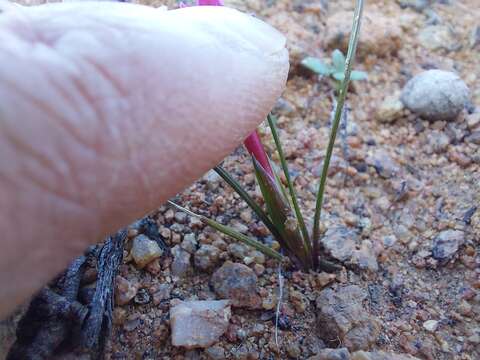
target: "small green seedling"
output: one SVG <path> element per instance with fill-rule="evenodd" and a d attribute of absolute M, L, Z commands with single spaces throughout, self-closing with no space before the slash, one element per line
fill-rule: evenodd
<path fill-rule="evenodd" d="M 332 52 L 331 63 L 332 64 L 328 64 L 317 58 L 313 57 L 307 57 L 301 61 L 302 66 L 311 71 L 318 74 L 323 76 L 330 77 L 335 81 L 335 87 L 337 91 L 339 90 L 342 82 L 344 80 L 346 59 L 344 55 L 340 50 L 337 49 Z M 365 80 L 369 77 L 366 72 L 357 70 L 352 70 L 350 76 L 350 80 Z"/>

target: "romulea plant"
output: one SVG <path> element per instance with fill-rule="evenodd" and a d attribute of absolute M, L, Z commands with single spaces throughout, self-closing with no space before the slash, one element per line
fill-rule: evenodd
<path fill-rule="evenodd" d="M 273 137 L 287 185 L 285 189 L 264 148 L 256 130 L 249 135 L 244 144 L 251 156 L 256 177 L 266 206 L 265 211 L 228 172 L 220 166 L 215 167 L 215 171 L 228 183 L 249 206 L 268 229 L 281 246 L 280 253 L 261 242 L 204 216 L 196 214 L 189 210 L 169 200 L 169 204 L 200 220 L 204 223 L 229 236 L 250 246 L 279 261 L 285 260 L 285 254 L 298 267 L 304 270 L 309 270 L 318 268 L 320 261 L 320 239 L 322 235 L 320 224 L 321 214 L 328 170 L 339 125 L 342 115 L 349 82 L 352 77 L 352 63 L 358 42 L 361 15 L 363 10 L 363 0 L 358 0 L 355 7 L 353 23 L 346 59 L 341 52 L 334 52 L 333 66 L 330 74 L 339 82 L 337 103 L 321 175 L 319 182 L 312 231 L 308 231 L 301 211 L 277 130 L 275 118 L 270 114 L 266 117 Z M 359 78 L 358 71 L 354 77 Z M 340 64 L 342 69 L 340 74 Z"/>

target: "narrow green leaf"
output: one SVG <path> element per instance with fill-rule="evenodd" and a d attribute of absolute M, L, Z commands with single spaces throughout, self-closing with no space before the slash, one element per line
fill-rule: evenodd
<path fill-rule="evenodd" d="M 311 257 L 311 245 L 308 232 L 301 212 L 298 204 L 297 197 L 293 184 L 291 180 L 290 175 L 286 161 L 276 127 L 275 122 L 271 114 L 267 114 L 267 118 L 275 143 L 276 147 L 284 173 L 295 213 L 303 238 L 305 248 Z"/>
<path fill-rule="evenodd" d="M 216 166 L 214 169 L 234 190 L 249 206 L 257 215 L 269 230 L 272 235 L 276 238 L 280 238 L 281 236 L 275 226 L 264 211 L 250 196 L 236 180 L 224 169 L 220 166 Z"/>
<path fill-rule="evenodd" d="M 321 75 L 328 76 L 330 75 L 333 69 L 329 66 L 321 61 L 320 59 L 313 57 L 307 57 L 301 61 L 301 65 L 307 69 L 311 71 Z"/>
<path fill-rule="evenodd" d="M 336 72 L 343 72 L 345 68 L 345 61 L 346 61 L 345 57 L 341 51 L 337 49 L 335 49 L 332 53 L 332 61 Z"/>
<path fill-rule="evenodd" d="M 313 244 L 314 260 L 317 266 L 320 247 L 320 222 L 327 176 L 328 170 L 339 125 L 343 112 L 343 108 L 346 98 L 347 91 L 352 70 L 352 65 L 355 55 L 358 43 L 361 20 L 364 4 L 364 0 L 356 0 L 352 29 L 350 36 L 345 66 L 345 77 L 341 84 L 338 100 L 333 121 L 326 153 L 324 161 L 318 189 L 313 227 Z"/>
<path fill-rule="evenodd" d="M 169 204 L 191 216 L 195 217 L 199 219 L 204 223 L 210 226 L 226 235 L 231 237 L 252 247 L 268 256 L 283 262 L 284 259 L 282 255 L 269 247 L 245 235 L 240 233 L 233 229 L 217 222 L 204 216 L 196 214 L 189 210 L 171 201 L 168 201 Z"/>
<path fill-rule="evenodd" d="M 355 80 L 357 81 L 361 80 L 365 80 L 368 78 L 368 74 L 367 73 L 363 71 L 353 70 L 351 73 L 350 78 L 351 80 Z"/>

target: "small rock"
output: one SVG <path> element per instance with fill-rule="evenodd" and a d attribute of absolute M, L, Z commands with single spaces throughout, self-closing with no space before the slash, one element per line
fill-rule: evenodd
<path fill-rule="evenodd" d="M 115 300 L 116 304 L 121 306 L 126 304 L 130 302 L 134 298 L 137 293 L 138 289 L 137 285 L 132 283 L 123 277 L 118 275 L 115 279 Z"/>
<path fill-rule="evenodd" d="M 247 210 L 243 210 L 240 214 L 240 217 L 244 222 L 249 223 L 252 221 L 252 211 L 248 209 L 245 209 Z"/>
<path fill-rule="evenodd" d="M 220 250 L 214 246 L 210 245 L 204 244 L 195 252 L 194 259 L 195 267 L 204 271 L 210 270 L 218 263 L 220 254 Z"/>
<path fill-rule="evenodd" d="M 253 257 L 248 256 L 243 259 L 243 263 L 248 266 L 249 265 L 253 263 L 254 261 Z"/>
<path fill-rule="evenodd" d="M 254 262 L 257 264 L 264 264 L 266 260 L 265 257 L 265 256 L 262 252 L 255 250 L 250 253 L 250 257 L 252 257 Z"/>
<path fill-rule="evenodd" d="M 176 233 L 179 237 L 181 233 L 185 231 L 186 227 L 184 227 L 186 226 L 176 222 L 170 226 L 170 230 L 174 233 Z M 173 238 L 173 233 L 172 236 Z"/>
<path fill-rule="evenodd" d="M 146 236 L 142 234 L 135 237 L 132 244 L 131 254 L 138 268 L 142 269 L 149 263 L 154 260 L 162 256 L 163 252 L 157 243 Z"/>
<path fill-rule="evenodd" d="M 123 308 L 117 307 L 113 309 L 112 316 L 112 321 L 115 325 L 119 326 L 123 325 L 126 320 L 127 316 L 127 311 Z"/>
<path fill-rule="evenodd" d="M 474 48 L 480 44 L 480 25 L 476 25 L 478 26 L 475 26 L 471 33 L 470 38 L 470 47 L 473 48 Z"/>
<path fill-rule="evenodd" d="M 294 290 L 289 293 L 289 298 L 294 308 L 297 313 L 304 313 L 306 309 L 306 301 L 307 303 L 305 296 L 299 291 Z"/>
<path fill-rule="evenodd" d="M 463 109 L 469 98 L 469 90 L 465 83 L 455 74 L 451 72 L 439 70 L 429 70 L 419 74 L 408 81 L 403 90 L 401 99 L 405 106 L 422 117 L 429 120 L 454 120 Z"/>
<path fill-rule="evenodd" d="M 340 261 L 345 261 L 350 260 L 352 256 L 355 249 L 356 243 L 358 239 L 356 232 L 343 226 L 339 226 L 335 227 L 330 227 L 322 238 L 321 241 L 324 248 L 329 255 L 336 259 Z"/>
<path fill-rule="evenodd" d="M 402 45 L 402 30 L 396 18 L 387 16 L 379 11 L 370 11 L 363 12 L 362 23 L 362 36 L 359 40 L 358 51 L 358 57 L 364 57 L 370 54 L 374 54 L 378 56 L 384 56 L 396 53 Z M 338 48 L 346 52 L 348 45 L 349 35 L 351 31 L 351 20 L 354 13 L 347 11 L 340 11 L 327 18 L 325 40 L 327 47 L 333 49 Z"/>
<path fill-rule="evenodd" d="M 473 113 L 468 115 L 466 119 L 467 125 L 467 127 L 471 130 L 473 130 L 479 127 L 480 127 L 480 112 L 475 112 Z"/>
<path fill-rule="evenodd" d="M 200 219 L 196 217 L 190 217 L 189 224 L 190 228 L 193 229 L 200 229 L 204 227 L 204 224 L 201 219 Z"/>
<path fill-rule="evenodd" d="M 480 145 L 480 130 L 476 130 L 478 131 L 473 131 L 466 139 L 465 138 L 466 142 L 472 143 L 476 145 Z"/>
<path fill-rule="evenodd" d="M 179 211 L 180 212 L 176 212 L 174 217 L 177 222 L 182 224 L 186 223 L 187 218 L 187 214 L 183 212 Z"/>
<path fill-rule="evenodd" d="M 443 132 L 442 131 L 434 130 L 429 134 L 428 138 L 428 142 L 431 147 L 432 151 L 436 153 L 441 153 L 445 152 L 448 148 L 450 141 L 449 137 Z"/>
<path fill-rule="evenodd" d="M 149 263 L 145 266 L 145 270 L 149 272 L 149 273 L 153 275 L 157 275 L 160 273 L 161 269 L 160 262 L 158 258 Z"/>
<path fill-rule="evenodd" d="M 385 99 L 377 110 L 376 118 L 383 123 L 390 123 L 401 117 L 403 113 L 404 107 L 403 103 L 400 99 L 400 94 L 396 95 L 385 98 Z"/>
<path fill-rule="evenodd" d="M 391 178 L 397 175 L 401 171 L 398 165 L 385 150 L 376 150 L 372 155 L 367 157 L 366 162 L 368 165 L 373 166 L 379 175 L 384 178 L 387 179 Z"/>
<path fill-rule="evenodd" d="M 325 349 L 321 350 L 318 354 L 308 359 L 309 360 L 350 360 L 350 354 L 347 348 L 338 348 L 336 349 Z"/>
<path fill-rule="evenodd" d="M 196 237 L 194 233 L 189 233 L 185 235 L 180 247 L 186 251 L 191 254 L 194 254 L 197 248 L 198 243 Z"/>
<path fill-rule="evenodd" d="M 463 244 L 465 240 L 465 236 L 464 232 L 457 230 L 453 230 L 449 229 L 441 232 L 434 238 L 433 243 L 433 247 L 432 252 L 433 258 L 441 261 L 445 261 L 449 259 L 457 252 L 459 247 Z"/>
<path fill-rule="evenodd" d="M 480 344 L 480 333 L 475 333 L 477 334 L 474 334 L 468 337 L 468 339 L 467 339 L 469 343 L 476 344 Z"/>
<path fill-rule="evenodd" d="M 388 248 L 394 246 L 397 241 L 397 240 L 396 236 L 392 234 L 393 235 L 387 235 L 383 237 L 383 243 L 384 247 Z"/>
<path fill-rule="evenodd" d="M 242 244 L 236 243 L 232 243 L 228 245 L 227 249 L 228 253 L 235 257 L 236 258 L 241 260 L 245 258 L 247 256 L 249 249 L 245 246 Z"/>
<path fill-rule="evenodd" d="M 350 360 L 419 360 L 418 358 L 408 355 L 404 354 L 400 354 L 388 353 L 382 351 L 374 352 L 370 352 L 358 351 L 353 353 Z"/>
<path fill-rule="evenodd" d="M 263 265 L 259 264 L 255 264 L 253 268 L 253 269 L 255 272 L 257 276 L 258 276 L 262 275 L 265 271 L 265 267 Z"/>
<path fill-rule="evenodd" d="M 286 349 L 287 352 L 290 358 L 299 359 L 301 356 L 301 350 L 298 343 L 294 342 L 288 342 Z"/>
<path fill-rule="evenodd" d="M 456 163 L 460 166 L 463 167 L 467 167 L 471 164 L 472 160 L 468 156 L 461 152 L 457 151 L 451 151 L 448 156 L 449 160 Z"/>
<path fill-rule="evenodd" d="M 135 296 L 134 299 L 135 304 L 143 305 L 147 304 L 151 301 L 151 297 L 147 289 L 143 288 L 139 290 Z"/>
<path fill-rule="evenodd" d="M 322 289 L 332 282 L 335 281 L 336 277 L 336 275 L 325 272 L 321 272 L 317 274 L 316 275 L 315 280 L 315 284 L 318 289 Z"/>
<path fill-rule="evenodd" d="M 205 350 L 205 353 L 208 357 L 208 359 L 213 360 L 224 360 L 225 358 L 225 351 L 222 347 L 218 345 L 214 345 Z"/>
<path fill-rule="evenodd" d="M 159 322 L 157 324 L 153 323 L 157 326 L 155 326 L 153 333 L 152 331 L 152 336 L 153 336 L 155 340 L 162 342 L 166 341 L 169 336 L 169 328 L 165 323 Z M 156 321 L 160 320 L 162 319 L 156 319 Z"/>
<path fill-rule="evenodd" d="M 418 39 L 420 44 L 427 49 L 434 51 L 435 50 L 443 49 L 449 51 L 453 51 L 459 49 L 459 42 L 456 36 L 453 32 L 449 26 L 443 25 L 429 25 L 420 31 L 418 35 Z"/>
<path fill-rule="evenodd" d="M 209 170 L 203 177 L 203 179 L 206 183 L 209 190 L 216 190 L 221 182 L 222 180 L 222 178 L 213 170 Z"/>
<path fill-rule="evenodd" d="M 420 12 L 428 8 L 431 4 L 431 0 L 397 0 L 397 1 L 402 8 L 411 8 L 415 10 L 416 11 Z"/>
<path fill-rule="evenodd" d="M 231 309 L 228 300 L 221 300 L 219 301 L 182 301 L 170 308 L 170 318 L 172 345 L 184 347 L 188 349 L 197 348 L 205 348 L 210 346 L 217 342 L 227 329 L 231 315 Z"/>
<path fill-rule="evenodd" d="M 178 245 L 176 245 L 170 250 L 174 258 L 171 267 L 172 275 L 177 277 L 181 277 L 185 276 L 190 268 L 190 257 L 192 256 Z"/>
<path fill-rule="evenodd" d="M 233 306 L 238 307 L 259 308 L 261 304 L 261 299 L 256 291 L 257 277 L 253 271 L 248 267 L 239 263 L 233 263 L 227 260 L 213 275 L 211 279 L 211 283 L 217 295 L 221 298 L 231 300 Z"/>
<path fill-rule="evenodd" d="M 470 316 L 472 312 L 472 305 L 467 302 L 468 301 L 462 300 L 457 307 L 457 310 L 461 315 L 466 316 Z"/>
<path fill-rule="evenodd" d="M 248 233 L 249 229 L 246 225 L 242 223 L 235 219 L 231 221 L 230 226 L 237 231 L 243 234 L 244 234 Z"/>
<path fill-rule="evenodd" d="M 174 219 L 175 213 L 172 209 L 168 209 L 164 214 L 164 218 L 167 222 L 171 222 Z"/>
<path fill-rule="evenodd" d="M 373 244 L 368 239 L 362 242 L 359 250 L 354 250 L 352 257 L 351 262 L 363 270 L 368 270 L 375 273 L 378 269 L 377 257 L 376 256 L 373 248 Z"/>
<path fill-rule="evenodd" d="M 218 248 L 223 251 L 226 251 L 227 249 L 227 244 L 223 239 L 219 238 L 216 238 L 212 243 L 212 245 Z"/>
<path fill-rule="evenodd" d="M 171 294 L 172 286 L 168 284 L 159 284 L 155 292 L 153 294 L 153 304 L 155 305 L 159 305 L 162 301 L 170 299 Z"/>
<path fill-rule="evenodd" d="M 123 325 L 123 329 L 128 332 L 134 331 L 140 324 L 141 323 L 140 314 L 138 313 L 133 313 L 133 314 L 129 316 L 126 320 Z"/>
<path fill-rule="evenodd" d="M 376 340 L 380 332 L 380 328 L 378 320 L 370 314 L 363 306 L 363 301 L 368 297 L 367 292 L 355 285 L 340 287 L 335 290 L 329 288 L 321 291 L 316 301 L 318 311 L 317 316 L 319 337 L 328 344 L 341 343 L 350 350 L 368 349 Z"/>
<path fill-rule="evenodd" d="M 273 310 L 277 305 L 278 300 L 276 295 L 272 294 L 268 295 L 270 296 L 265 297 L 262 301 L 262 308 L 265 310 Z"/>
<path fill-rule="evenodd" d="M 238 328 L 236 332 L 236 338 L 241 341 L 245 340 L 245 339 L 247 336 L 247 334 L 245 330 L 241 328 Z"/>
<path fill-rule="evenodd" d="M 439 323 L 437 320 L 428 320 L 423 323 L 423 328 L 430 332 L 434 332 L 437 330 Z"/>

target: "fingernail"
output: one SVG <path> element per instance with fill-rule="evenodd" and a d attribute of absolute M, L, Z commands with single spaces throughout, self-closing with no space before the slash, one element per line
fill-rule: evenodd
<path fill-rule="evenodd" d="M 198 7 L 189 7 L 171 11 L 172 15 L 174 13 L 183 17 L 190 17 L 192 21 L 198 22 L 199 28 L 208 32 L 215 33 L 215 37 L 221 39 L 230 40 L 230 44 L 225 45 L 240 47 L 244 50 L 257 51 L 265 55 L 274 55 L 285 51 L 286 39 L 281 33 L 266 23 L 252 16 L 230 8 L 224 7 L 200 6 Z M 237 40 L 232 43 L 232 39 Z"/>

